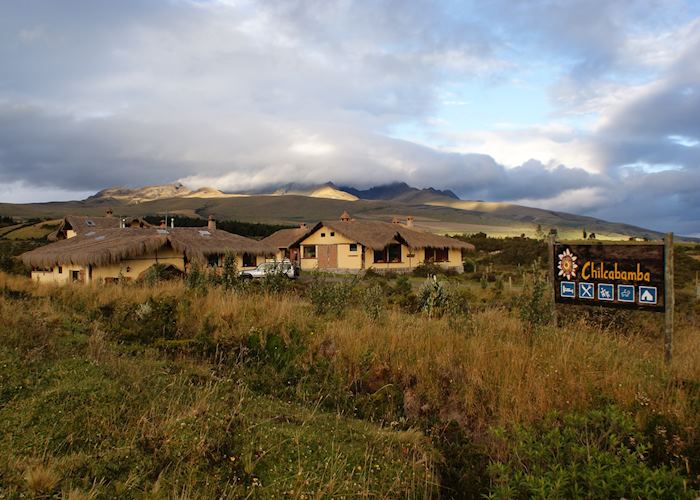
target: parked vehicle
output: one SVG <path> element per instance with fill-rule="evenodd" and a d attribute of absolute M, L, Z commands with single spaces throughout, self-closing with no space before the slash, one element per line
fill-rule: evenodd
<path fill-rule="evenodd" d="M 295 279 L 299 274 L 298 270 L 288 259 L 280 262 L 266 262 L 259 265 L 254 270 L 245 270 L 240 272 L 240 277 L 243 279 L 250 279 L 263 278 L 268 275 L 278 273 L 285 276 L 290 279 Z"/>

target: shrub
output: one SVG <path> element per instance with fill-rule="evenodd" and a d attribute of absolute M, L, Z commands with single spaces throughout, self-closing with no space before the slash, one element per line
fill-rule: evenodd
<path fill-rule="evenodd" d="M 551 413 L 540 423 L 532 428 L 517 426 L 510 430 L 494 429 L 494 435 L 505 449 L 500 458 L 493 460 L 489 467 L 492 488 L 489 498 L 674 498 L 695 498 L 695 493 L 686 489 L 684 478 L 679 471 L 665 466 L 653 467 L 646 461 L 650 445 L 635 429 L 634 421 L 631 416 L 612 406 L 582 414 L 563 415 Z"/>
<path fill-rule="evenodd" d="M 340 316 L 348 305 L 353 291 L 357 282 L 357 276 L 351 280 L 346 280 L 330 282 L 316 275 L 308 288 L 308 296 L 314 307 L 316 314 L 320 315 L 329 314 Z"/>
<path fill-rule="evenodd" d="M 228 290 L 239 288 L 242 282 L 239 275 L 235 253 L 227 252 L 224 257 L 223 270 L 221 277 L 221 283 L 224 288 Z"/>
<path fill-rule="evenodd" d="M 384 291 L 381 286 L 375 284 L 362 290 L 361 295 L 361 302 L 363 310 L 367 317 L 376 322 L 383 314 L 385 307 L 386 300 Z"/>
<path fill-rule="evenodd" d="M 291 280 L 283 273 L 281 269 L 277 269 L 266 274 L 260 281 L 260 286 L 263 292 L 268 293 L 275 294 L 283 292 L 287 290 L 291 287 Z"/>
<path fill-rule="evenodd" d="M 149 297 L 145 302 L 138 304 L 130 304 L 112 319 L 113 331 L 119 339 L 139 342 L 147 344 L 159 339 L 170 339 L 175 338 L 177 331 L 177 319 L 176 315 L 177 301 L 174 297 L 165 296 L 161 297 Z"/>
<path fill-rule="evenodd" d="M 431 276 L 444 275 L 445 273 L 443 269 L 439 266 L 435 264 L 431 263 L 424 263 L 417 266 L 412 272 L 413 276 L 418 277 L 422 277 L 427 278 Z"/>
<path fill-rule="evenodd" d="M 547 282 L 543 279 L 542 275 L 538 270 L 538 264 L 533 264 L 529 279 L 524 279 L 524 285 L 522 294 L 519 300 L 519 308 L 520 318 L 528 331 L 531 331 L 547 323 L 551 320 L 551 310 L 549 301 L 546 292 L 549 288 Z"/>
<path fill-rule="evenodd" d="M 168 277 L 165 265 L 157 263 L 147 269 L 143 276 L 143 282 L 149 286 L 153 286 L 160 282 L 164 280 Z"/>
<path fill-rule="evenodd" d="M 207 277 L 200 264 L 196 261 L 191 263 L 185 280 L 187 288 L 193 290 L 202 290 L 206 289 L 207 285 Z"/>
<path fill-rule="evenodd" d="M 450 293 L 445 283 L 437 280 L 437 276 L 433 276 L 425 281 L 418 292 L 418 309 L 430 318 L 442 316 L 447 311 L 450 306 Z"/>

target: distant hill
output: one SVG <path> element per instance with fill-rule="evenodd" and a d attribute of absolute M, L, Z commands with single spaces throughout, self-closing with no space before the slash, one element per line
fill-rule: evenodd
<path fill-rule="evenodd" d="M 453 192 L 449 190 L 439 190 L 432 188 L 419 189 L 408 185 L 404 182 L 397 182 L 361 190 L 351 187 L 339 187 L 340 190 L 351 194 L 361 199 L 376 200 L 391 200 L 405 202 L 414 202 L 423 203 L 431 200 L 447 198 L 459 200 L 459 197 Z"/>
<path fill-rule="evenodd" d="M 580 238 L 584 229 L 600 238 L 627 239 L 631 237 L 658 239 L 662 237 L 662 233 L 635 226 L 573 214 L 507 203 L 461 200 L 450 190 L 418 189 L 401 182 L 363 189 L 325 183 L 320 185 L 290 184 L 272 189 L 265 193 L 224 193 L 213 188 L 189 189 L 181 184 L 170 184 L 137 188 L 113 188 L 105 189 L 84 200 L 78 201 L 20 204 L 0 204 L 0 215 L 24 218 L 60 218 L 67 214 L 84 215 L 102 215 L 108 207 L 114 210 L 115 215 L 136 216 L 169 214 L 205 218 L 211 214 L 221 219 L 272 224 L 294 224 L 337 218 L 344 211 L 348 211 L 354 218 L 389 221 L 394 217 L 405 218 L 413 215 L 417 227 L 440 233 L 472 233 L 483 232 L 493 236 L 535 235 L 539 226 L 544 233 L 555 227 L 562 238 Z"/>
<path fill-rule="evenodd" d="M 84 201 L 99 201 L 114 200 L 130 204 L 136 204 L 163 199 L 178 198 L 220 198 L 232 196 L 213 188 L 204 187 L 194 191 L 190 190 L 180 183 L 148 186 L 138 188 L 117 187 L 104 189 Z"/>
<path fill-rule="evenodd" d="M 290 184 L 280 187 L 271 194 L 275 195 L 296 195 L 317 198 L 333 199 L 349 201 L 356 201 L 358 197 L 337 187 L 333 183 L 329 182 L 321 185 L 313 185 L 309 186 L 297 184 Z"/>

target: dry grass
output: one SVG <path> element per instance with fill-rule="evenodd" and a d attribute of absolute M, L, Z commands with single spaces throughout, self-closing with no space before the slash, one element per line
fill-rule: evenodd
<path fill-rule="evenodd" d="M 376 322 L 358 309 L 349 307 L 341 317 L 316 316 L 309 302 L 293 295 L 234 294 L 216 289 L 208 293 L 194 293 L 178 283 L 164 283 L 151 288 L 139 286 L 94 286 L 38 287 L 27 280 L 0 275 L 0 286 L 28 294 L 28 309 L 15 310 L 16 301 L 0 300 L 0 315 L 8 320 L 0 327 L 0 334 L 9 335 L 31 320 L 37 324 L 35 335 L 27 340 L 15 339 L 26 351 L 51 342 L 47 334 L 62 319 L 91 324 L 86 317 L 97 317 L 97 325 L 85 330 L 86 356 L 111 379 L 120 379 L 138 389 L 149 383 L 128 358 L 118 355 L 110 338 L 109 322 L 95 313 L 107 305 L 142 304 L 153 297 L 176 302 L 177 340 L 189 340 L 205 334 L 217 345 L 241 350 L 254 335 L 264 347 L 266 339 L 282 338 L 292 352 L 299 341 L 304 349 L 286 361 L 301 380 L 310 372 L 318 385 L 308 391 L 302 384 L 288 389 L 274 377 L 289 366 L 241 366 L 231 357 L 215 370 L 209 365 L 192 363 L 187 377 L 175 376 L 166 393 L 141 413 L 133 430 L 132 446 L 144 441 L 158 453 L 171 454 L 178 451 L 179 468 L 191 467 L 215 448 L 212 436 L 204 427 L 187 435 L 187 446 L 178 444 L 183 426 L 213 418 L 223 382 L 213 381 L 198 386 L 196 398 L 186 391 L 190 379 L 206 380 L 213 371 L 224 377 L 258 371 L 271 379 L 261 390 L 309 403 L 316 396 L 346 395 L 378 401 L 384 392 L 395 391 L 402 396 L 404 428 L 456 421 L 472 436 L 485 436 L 490 427 L 535 423 L 550 411 L 583 412 L 612 403 L 632 412 L 640 419 L 653 414 L 671 417 L 691 429 L 698 425 L 696 385 L 700 379 L 700 336 L 694 322 L 681 317 L 675 336 L 675 359 L 669 367 L 663 361 L 661 332 L 655 335 L 636 327 L 625 331 L 606 329 L 603 322 L 573 321 L 560 328 L 547 326 L 530 335 L 517 313 L 498 306 L 480 308 L 463 322 L 429 318 L 392 309 Z M 306 495 L 305 483 L 312 475 L 323 488 L 316 493 L 330 497 L 348 491 L 348 454 L 326 454 L 323 469 L 296 469 L 291 497 Z M 254 478 L 261 460 L 294 449 L 306 422 L 297 422 L 285 439 L 260 450 L 251 443 L 238 456 L 246 474 Z M 417 482 L 410 491 L 431 493 L 435 456 L 411 453 Z M 359 496 L 371 496 L 373 484 L 363 475 L 376 466 L 373 449 L 366 447 L 364 464 L 350 480 L 369 489 Z M 423 449 L 421 432 L 387 432 L 386 440 L 413 449 Z M 239 394 L 228 394 L 232 420 L 247 407 L 248 393 L 241 386 Z M 396 417 L 395 412 L 378 404 L 373 417 L 388 424 Z M 258 421 L 236 421 L 246 435 L 256 430 Z M 187 489 L 165 490 L 168 495 L 186 497 L 196 494 Z M 104 422 L 105 427 L 119 428 L 118 420 Z M 319 375 L 312 370 L 320 365 L 329 371 Z M 36 475 L 36 488 L 42 487 L 41 470 Z M 260 356 L 260 363 L 275 363 Z M 340 387 L 328 381 L 340 381 Z"/>
<path fill-rule="evenodd" d="M 152 297 L 172 297 L 180 303 L 178 322 L 179 336 L 194 337 L 207 323 L 214 342 L 223 345 L 238 345 L 253 333 L 265 338 L 270 333 L 280 334 L 287 341 L 291 331 L 303 332 L 311 354 L 325 357 L 350 389 L 358 381 L 373 377 L 372 386 L 398 384 L 419 398 L 421 413 L 439 413 L 444 420 L 454 419 L 471 428 L 483 428 L 495 423 L 532 422 L 551 410 L 583 410 L 593 407 L 605 398 L 627 407 L 643 402 L 653 411 L 685 418 L 689 410 L 682 385 L 671 380 L 700 380 L 700 337 L 691 325 L 685 324 L 676 331 L 675 346 L 676 357 L 670 369 L 662 363 L 662 338 L 610 332 L 582 321 L 559 329 L 545 328 L 533 339 L 528 336 L 516 314 L 497 307 L 487 308 L 474 314 L 468 322 L 457 328 L 452 322 L 392 311 L 379 324 L 353 309 L 339 319 L 314 317 L 310 304 L 293 296 L 240 295 L 232 293 L 187 294 L 180 283 L 163 283 L 152 288 L 132 286 L 36 288 L 25 280 L 0 275 L 0 283 L 38 295 L 49 295 L 59 303 L 70 305 L 81 303 L 89 311 L 109 303 L 141 303 Z M 100 338 L 94 335 L 91 341 L 95 361 L 100 359 Z"/>
<path fill-rule="evenodd" d="M 36 465 L 27 468 L 24 477 L 29 491 L 36 497 L 48 496 L 56 490 L 60 482 L 60 478 L 56 472 L 50 467 L 46 465 Z"/>

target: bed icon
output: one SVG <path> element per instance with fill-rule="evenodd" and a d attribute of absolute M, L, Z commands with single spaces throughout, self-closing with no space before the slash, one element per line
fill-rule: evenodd
<path fill-rule="evenodd" d="M 575 293 L 575 283 L 568 281 L 562 281 L 560 285 L 560 293 L 561 297 L 571 298 L 575 298 L 576 294 Z"/>

